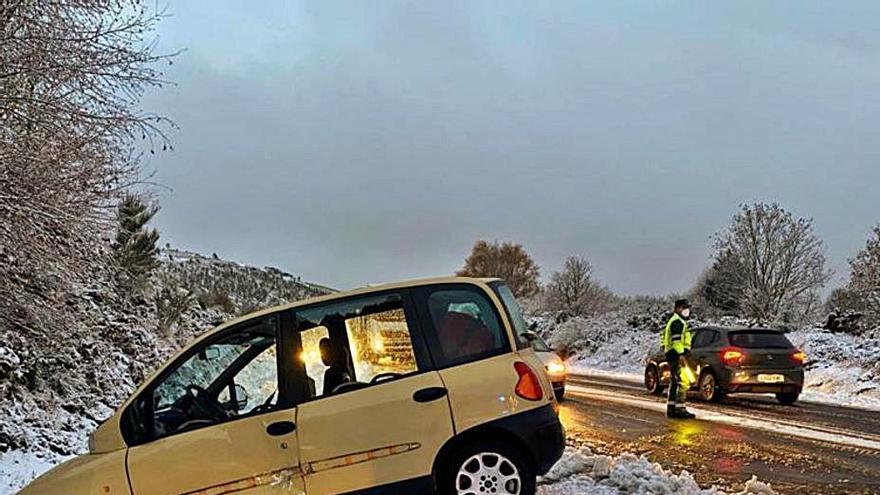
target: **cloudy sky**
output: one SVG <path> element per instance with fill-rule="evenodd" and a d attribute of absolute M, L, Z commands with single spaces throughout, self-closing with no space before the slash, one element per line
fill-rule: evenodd
<path fill-rule="evenodd" d="M 825 2 L 547 2 L 400 1 L 218 2 L 172 0 L 158 32 L 162 49 L 185 49 L 166 73 L 177 85 L 147 94 L 144 107 L 171 116 L 181 128 L 171 134 L 176 150 L 152 156 L 147 165 L 156 171 L 162 211 L 156 221 L 167 243 L 252 264 L 277 266 L 310 280 L 341 288 L 394 279 L 449 273 L 458 268 L 476 238 L 522 242 L 548 276 L 570 254 L 588 255 L 602 281 L 621 293 L 662 293 L 687 289 L 709 260 L 711 234 L 724 227 L 740 202 L 778 201 L 799 215 L 813 217 L 838 281 L 846 274 L 846 259 L 864 244 L 871 226 L 880 220 L 880 140 L 877 117 L 880 113 L 880 4 L 876 0 L 832 5 Z"/>

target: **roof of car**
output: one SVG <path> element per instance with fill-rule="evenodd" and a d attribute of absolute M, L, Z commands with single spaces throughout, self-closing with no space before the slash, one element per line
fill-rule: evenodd
<path fill-rule="evenodd" d="M 271 307 L 247 314 L 225 322 L 206 332 L 201 336 L 206 336 L 215 332 L 253 318 L 272 313 L 322 302 L 327 302 L 352 296 L 369 294 L 389 290 L 438 284 L 465 283 L 471 284 L 478 283 L 486 284 L 502 280 L 498 278 L 485 278 L 446 276 L 406 280 L 379 284 L 373 284 L 305 299 Z"/>
<path fill-rule="evenodd" d="M 721 332 L 726 333 L 737 331 L 764 331 L 781 332 L 780 330 L 776 329 L 761 327 L 733 326 L 708 325 L 704 326 L 698 326 L 695 330 L 707 329 L 705 330 L 713 330 Z"/>

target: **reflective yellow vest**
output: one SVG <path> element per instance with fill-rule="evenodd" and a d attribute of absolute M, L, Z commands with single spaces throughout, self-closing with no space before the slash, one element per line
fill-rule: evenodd
<path fill-rule="evenodd" d="M 691 347 L 692 336 L 687 322 L 676 313 L 673 313 L 673 316 L 669 319 L 661 336 L 661 343 L 665 354 L 674 349 L 679 354 L 683 354 L 685 349 L 689 350 Z M 671 325 L 677 320 L 682 322 L 683 326 L 681 335 L 671 335 Z"/>

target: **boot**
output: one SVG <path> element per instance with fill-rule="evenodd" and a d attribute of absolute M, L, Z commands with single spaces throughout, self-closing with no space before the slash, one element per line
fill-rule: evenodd
<path fill-rule="evenodd" d="M 681 408 L 676 411 L 678 417 L 682 419 L 693 419 L 696 417 L 695 415 L 684 408 Z"/>

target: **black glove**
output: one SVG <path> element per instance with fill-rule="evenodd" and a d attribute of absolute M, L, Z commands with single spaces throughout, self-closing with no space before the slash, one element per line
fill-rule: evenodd
<path fill-rule="evenodd" d="M 689 354 L 690 350 L 691 349 L 684 349 L 683 353 L 682 354 L 683 356 L 687 356 Z"/>

